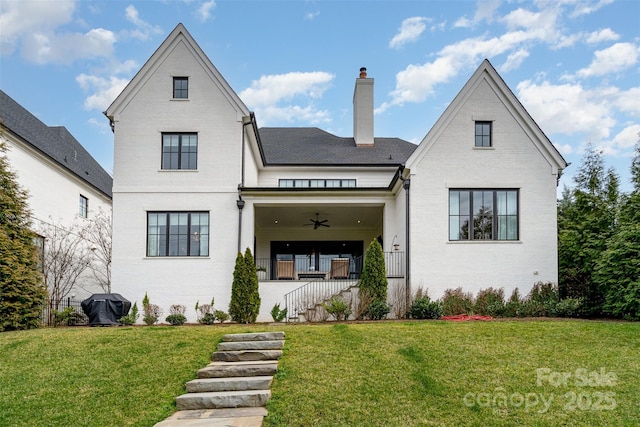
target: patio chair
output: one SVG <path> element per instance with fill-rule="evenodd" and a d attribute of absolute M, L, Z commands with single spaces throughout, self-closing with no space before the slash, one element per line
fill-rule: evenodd
<path fill-rule="evenodd" d="M 277 260 L 276 269 L 276 276 L 277 280 L 294 280 L 294 260 Z"/>
<path fill-rule="evenodd" d="M 335 258 L 331 260 L 331 264 L 330 277 L 333 279 L 349 279 L 349 266 L 350 262 L 349 258 Z"/>

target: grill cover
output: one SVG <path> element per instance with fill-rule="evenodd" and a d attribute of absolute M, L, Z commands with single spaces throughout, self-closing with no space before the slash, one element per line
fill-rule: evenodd
<path fill-rule="evenodd" d="M 119 325 L 118 319 L 128 314 L 131 307 L 131 303 L 119 294 L 112 293 L 110 294 L 94 294 L 88 298 L 82 301 L 81 306 L 84 313 L 89 317 L 89 325 L 93 326 L 102 325 Z"/>

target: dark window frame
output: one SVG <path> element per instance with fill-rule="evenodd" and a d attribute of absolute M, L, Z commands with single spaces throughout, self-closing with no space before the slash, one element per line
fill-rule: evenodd
<path fill-rule="evenodd" d="M 493 121 L 475 121 L 474 125 L 475 133 L 474 131 L 475 136 L 474 145 L 475 148 L 489 148 L 493 147 Z"/>
<path fill-rule="evenodd" d="M 210 243 L 209 238 L 211 234 L 210 215 L 210 211 L 147 211 L 146 252 L 146 257 L 209 257 L 210 249 Z M 182 225 L 179 221 L 179 216 L 187 214 L 187 223 Z M 206 243 L 204 246 L 200 244 L 194 245 L 195 242 L 199 242 L 206 237 Z M 206 224 L 200 224 L 202 218 L 201 215 L 206 215 Z M 151 216 L 156 215 L 156 223 L 152 225 Z M 178 224 L 172 223 L 172 219 L 178 215 Z M 198 224 L 194 224 L 194 215 L 198 215 Z M 180 227 L 186 227 L 186 232 L 181 232 Z M 160 218 L 164 218 L 164 225 L 160 224 Z M 202 230 L 206 225 L 206 233 Z M 180 244 L 185 244 L 181 250 Z M 157 239 L 152 239 L 152 237 L 157 237 Z M 156 249 L 152 251 L 152 246 Z"/>
<path fill-rule="evenodd" d="M 278 188 L 357 188 L 357 179 L 334 179 L 330 178 L 324 179 L 310 178 L 312 179 L 279 179 L 278 184 Z M 339 183 L 339 185 L 328 185 L 328 183 L 334 184 Z M 293 185 L 284 185 L 290 183 Z"/>
<path fill-rule="evenodd" d="M 449 197 L 449 241 L 520 241 L 520 190 L 513 188 L 451 188 L 448 193 Z M 482 197 L 483 207 L 488 194 L 491 201 L 489 214 L 475 206 Z M 452 201 L 453 193 L 457 193 L 458 206 L 454 208 Z M 472 234 L 468 226 L 473 221 L 474 226 Z M 465 229 L 463 223 L 467 225 L 466 234 L 460 231 Z M 459 225 L 455 228 L 451 225 L 455 222 Z M 465 212 L 461 212 L 461 206 L 466 208 Z M 504 199 L 499 198 L 503 192 Z M 457 236 L 453 236 L 457 229 Z"/>
<path fill-rule="evenodd" d="M 161 138 L 161 170 L 197 170 L 198 158 L 198 134 L 194 132 L 163 132 Z M 190 144 L 185 147 L 183 140 L 185 136 L 191 137 L 195 136 L 195 145 Z M 165 137 L 178 137 L 177 151 L 172 150 L 175 146 L 171 145 L 171 140 L 166 141 Z"/>
<path fill-rule="evenodd" d="M 78 215 L 83 218 L 88 218 L 89 206 L 89 199 L 85 196 L 81 194 L 79 196 L 79 206 Z"/>
<path fill-rule="evenodd" d="M 173 79 L 173 99 L 189 99 L 188 95 L 189 87 L 189 78 L 184 76 L 174 76 Z"/>

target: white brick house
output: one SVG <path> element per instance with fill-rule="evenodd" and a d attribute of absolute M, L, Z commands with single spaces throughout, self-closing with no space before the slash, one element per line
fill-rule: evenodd
<path fill-rule="evenodd" d="M 28 192 L 28 200 L 34 231 L 42 237 L 43 250 L 48 252 L 52 237 L 48 235 L 54 228 L 69 230 L 75 225 L 82 227 L 91 227 L 93 219 L 101 212 L 107 216 L 111 216 L 111 196 L 112 178 L 69 132 L 65 127 L 46 125 L 4 92 L 0 90 L 0 138 L 8 145 L 6 154 L 11 168 L 16 172 L 19 185 Z M 62 297 L 75 295 L 77 299 L 83 299 L 93 293 L 102 293 L 106 291 L 97 283 L 93 274 L 87 270 L 82 275 L 74 288 L 64 289 Z M 95 242 L 85 240 L 81 250 L 95 246 Z M 101 263 L 94 268 L 103 268 Z M 59 235 L 66 235 L 65 230 Z"/>
<path fill-rule="evenodd" d="M 566 163 L 489 63 L 485 60 L 419 145 L 395 138 L 374 138 L 373 115 L 373 81 L 364 71 L 356 81 L 354 97 L 354 137 L 339 137 L 317 128 L 259 128 L 256 120 L 183 26 L 178 25 L 106 111 L 115 135 L 113 203 L 113 291 L 140 303 L 145 293 L 167 313 L 170 304 L 187 305 L 189 321 L 196 321 L 193 306 L 215 298 L 217 308 L 227 310 L 236 253 L 249 247 L 263 271 L 259 272 L 262 303 L 259 321 L 270 320 L 269 312 L 275 303 L 288 304 L 289 314 L 305 308 L 288 293 L 313 282 L 304 289 L 346 287 L 357 282 L 364 252 L 372 238 L 382 242 L 391 286 L 425 287 L 437 299 L 444 289 L 461 286 L 472 293 L 487 287 L 519 288 L 525 294 L 536 281 L 557 281 L 556 217 L 556 182 Z"/>

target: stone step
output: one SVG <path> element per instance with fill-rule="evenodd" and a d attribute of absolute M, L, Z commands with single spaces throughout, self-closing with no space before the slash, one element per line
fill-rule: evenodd
<path fill-rule="evenodd" d="M 251 350 L 276 350 L 283 349 L 284 345 L 284 340 L 278 340 L 276 341 L 236 341 L 222 342 L 218 344 L 217 349 L 219 351 L 228 351 Z"/>
<path fill-rule="evenodd" d="M 176 397 L 176 406 L 178 410 L 208 409 L 225 408 L 254 407 L 265 406 L 271 395 L 270 390 L 248 390 L 244 391 L 205 392 L 201 393 L 189 393 Z"/>
<path fill-rule="evenodd" d="M 285 332 L 263 332 L 261 333 L 253 333 L 231 334 L 224 335 L 222 338 L 222 342 L 233 341 L 270 341 L 285 340 Z"/>
<path fill-rule="evenodd" d="M 230 363 L 214 362 L 197 371 L 197 378 L 213 378 L 236 377 L 267 376 L 272 376 L 277 372 L 278 366 L 277 362 L 271 361 L 257 361 L 259 362 L 248 363 L 244 362 Z"/>
<path fill-rule="evenodd" d="M 185 386 L 188 393 L 200 393 L 205 392 L 228 391 L 255 390 L 264 390 L 270 388 L 273 376 L 256 376 L 252 377 L 245 377 L 205 378 L 197 379 L 187 382 Z"/>
<path fill-rule="evenodd" d="M 217 361 L 231 362 L 248 361 L 254 361 L 277 360 L 282 356 L 282 350 L 244 350 L 242 351 L 217 351 L 213 353 L 212 360 Z"/>
<path fill-rule="evenodd" d="M 267 414 L 267 410 L 263 407 L 249 407 L 247 408 L 230 408 L 177 411 L 168 418 L 161 422 L 157 423 L 154 427 L 262 427 L 263 419 Z"/>

